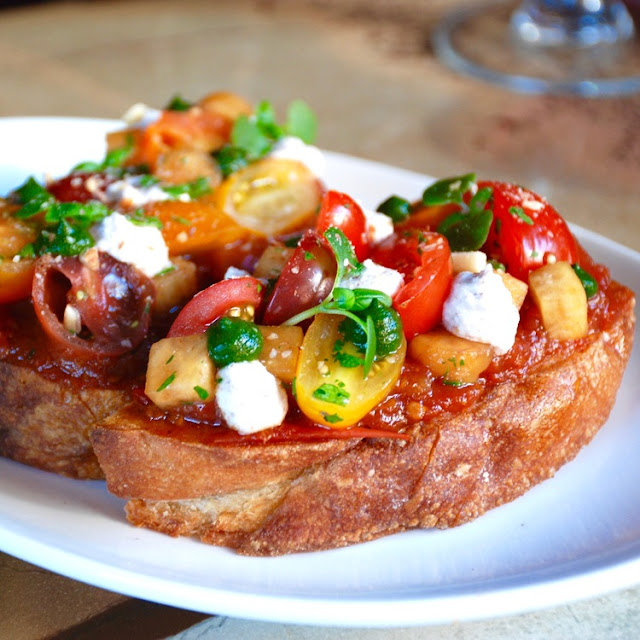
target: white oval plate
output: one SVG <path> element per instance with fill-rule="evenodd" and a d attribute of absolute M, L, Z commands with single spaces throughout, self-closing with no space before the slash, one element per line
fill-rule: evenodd
<path fill-rule="evenodd" d="M 275 558 L 247 558 L 188 539 L 175 539 L 127 525 L 123 511 L 124 502 L 108 494 L 103 483 L 73 481 L 0 459 L 0 550 L 66 576 L 120 593 L 188 609 L 252 619 L 320 625 L 381 627 L 431 624 L 486 618 L 543 608 L 601 594 L 640 583 L 640 431 L 639 356 L 636 348 L 610 419 L 589 446 L 555 476 L 512 503 L 493 510 L 470 524 L 446 531 L 414 531 L 343 549 Z M 62 174 L 80 160 L 103 158 L 103 133 L 119 124 L 115 121 L 50 118 L 0 118 L 0 193 L 4 194 L 29 175 Z M 410 198 L 419 197 L 429 179 L 417 174 L 337 154 L 329 154 L 329 186 L 347 191 L 372 207 L 392 193 Z M 615 277 L 640 292 L 640 255 L 586 230 L 574 229 L 591 254 L 610 265 Z"/>

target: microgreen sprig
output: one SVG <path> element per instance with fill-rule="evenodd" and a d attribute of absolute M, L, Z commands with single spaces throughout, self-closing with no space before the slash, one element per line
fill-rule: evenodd
<path fill-rule="evenodd" d="M 372 306 L 375 300 L 386 307 L 390 307 L 392 303 L 391 297 L 381 291 L 370 289 L 350 289 L 339 286 L 346 275 L 359 272 L 364 268 L 357 258 L 350 242 L 341 230 L 335 227 L 330 227 L 324 235 L 332 249 L 337 263 L 337 270 L 333 288 L 327 297 L 319 304 L 292 317 L 283 324 L 288 325 L 295 325 L 320 313 L 339 315 L 352 319 L 362 330 L 366 337 L 366 345 L 363 362 L 364 377 L 366 378 L 376 357 L 377 345 L 376 327 L 373 317 L 367 312 Z"/>

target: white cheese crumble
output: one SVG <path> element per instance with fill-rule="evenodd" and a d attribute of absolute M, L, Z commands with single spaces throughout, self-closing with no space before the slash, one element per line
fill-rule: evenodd
<path fill-rule="evenodd" d="M 145 128 L 159 119 L 162 115 L 162 111 L 153 108 L 148 106 L 143 103 L 135 103 L 125 112 L 121 118 L 127 125 L 137 128 Z"/>
<path fill-rule="evenodd" d="M 340 281 L 339 286 L 348 289 L 371 289 L 380 291 L 392 297 L 393 297 L 404 283 L 404 277 L 400 272 L 383 266 L 376 263 L 370 259 L 367 259 L 362 262 L 363 269 L 358 272 L 349 274 Z"/>
<path fill-rule="evenodd" d="M 229 266 L 224 274 L 223 279 L 235 279 L 245 277 L 251 275 L 247 270 L 233 266 Z"/>
<path fill-rule="evenodd" d="M 287 396 L 278 379 L 270 373 L 260 361 L 259 360 L 232 363 L 217 371 L 218 383 L 216 389 L 216 401 L 228 426 L 242 434 L 249 434 L 280 425 L 286 415 L 288 408 Z"/>
<path fill-rule="evenodd" d="M 134 266 L 151 278 L 164 270 L 172 267 L 166 244 L 159 229 L 148 225 L 138 225 L 133 223 L 125 216 L 119 213 L 112 213 L 92 228 L 91 233 L 95 240 L 97 249 L 108 253 L 116 259 Z"/>
<path fill-rule="evenodd" d="M 491 344 L 498 355 L 504 354 L 513 346 L 520 316 L 509 291 L 500 276 L 494 272 L 492 266 L 488 265 L 480 273 L 461 272 L 454 278 L 451 291 L 444 304 L 442 321 L 445 328 L 453 334 L 470 340 Z"/>
<path fill-rule="evenodd" d="M 388 216 L 380 212 L 371 210 L 364 207 L 362 207 L 366 222 L 367 235 L 370 243 L 376 245 L 394 233 L 394 225 L 392 219 Z"/>
<path fill-rule="evenodd" d="M 151 202 L 163 201 L 171 199 L 173 197 L 169 194 L 157 184 L 143 186 L 140 181 L 142 176 L 130 176 L 109 184 L 106 189 L 105 194 L 105 198 L 108 203 L 114 205 L 120 205 L 124 207 L 140 207 Z M 183 201 L 190 201 L 189 194 L 181 194 L 177 199 Z"/>
<path fill-rule="evenodd" d="M 312 145 L 308 145 L 299 138 L 292 136 L 285 136 L 276 142 L 268 155 L 269 157 L 287 159 L 297 161 L 304 165 L 318 178 L 322 180 L 326 177 L 326 160 L 324 155 L 318 147 Z"/>

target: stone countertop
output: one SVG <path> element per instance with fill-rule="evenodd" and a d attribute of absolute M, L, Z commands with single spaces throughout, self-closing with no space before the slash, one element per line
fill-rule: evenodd
<path fill-rule="evenodd" d="M 268 97 L 280 111 L 292 99 L 301 97 L 314 107 L 321 124 L 319 143 L 322 147 L 407 168 L 430 175 L 445 176 L 475 170 L 482 176 L 519 182 L 545 194 L 569 221 L 600 233 L 635 250 L 640 250 L 640 97 L 594 100 L 516 95 L 452 73 L 433 58 L 428 33 L 444 11 L 457 3 L 445 0 L 253 0 L 111 1 L 38 3 L 4 8 L 0 14 L 0 116 L 39 115 L 118 117 L 135 101 L 162 106 L 173 93 L 195 98 L 217 89 L 233 90 L 254 102 Z M 382 630 L 338 630 L 249 622 L 227 618 L 212 618 L 137 601 L 63 578 L 0 554 L 0 637 L 27 640 L 48 637 L 115 637 L 114 629 L 135 628 L 138 638 L 165 637 L 191 626 L 179 638 L 285 637 L 402 640 L 432 638 L 464 640 L 472 638 L 632 638 L 640 632 L 640 589 L 632 589 L 591 601 L 511 618 L 430 628 Z"/>

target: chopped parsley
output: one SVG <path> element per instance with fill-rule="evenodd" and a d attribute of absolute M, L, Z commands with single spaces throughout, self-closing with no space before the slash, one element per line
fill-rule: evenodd
<path fill-rule="evenodd" d="M 176 379 L 177 373 L 178 372 L 174 371 L 167 377 L 157 389 L 156 392 L 160 392 L 168 388 L 174 381 Z"/>
<path fill-rule="evenodd" d="M 209 398 L 209 392 L 205 389 L 202 387 L 198 385 L 197 385 L 193 387 L 194 391 L 196 392 L 200 399 L 205 400 Z"/>
<path fill-rule="evenodd" d="M 508 210 L 510 214 L 514 215 L 524 222 L 526 224 L 532 226 L 534 222 L 531 217 L 527 215 L 524 211 L 522 207 L 516 206 L 511 206 Z"/>

